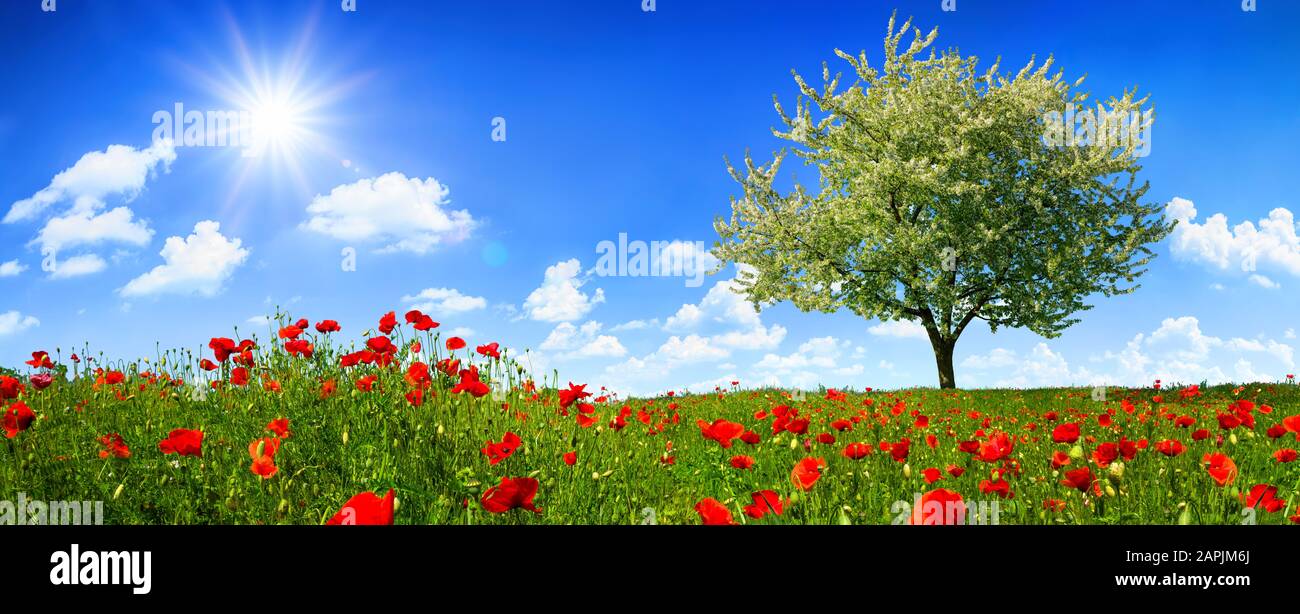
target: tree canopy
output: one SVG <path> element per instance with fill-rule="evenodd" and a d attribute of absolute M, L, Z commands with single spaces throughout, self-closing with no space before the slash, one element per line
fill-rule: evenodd
<path fill-rule="evenodd" d="M 747 264 L 737 283 L 755 306 L 788 300 L 802 310 L 828 312 L 847 309 L 865 318 L 915 321 L 924 326 L 935 351 L 941 387 L 953 387 L 952 348 L 973 320 L 982 320 L 993 329 L 1017 326 L 1051 338 L 1079 321 L 1075 314 L 1091 308 L 1090 297 L 1132 293 L 1154 254 L 1148 247 L 1171 232 L 1159 205 L 1141 202 L 1149 186 L 1136 182 L 1143 150 L 1135 135 L 1149 134 L 1155 115 L 1135 89 L 1110 98 L 1095 117 L 1082 78 L 1068 83 L 1050 58 L 1039 64 L 1034 57 L 1015 74 L 1000 73 L 998 60 L 981 72 L 978 58 L 932 48 L 939 32 L 911 29 L 912 39 L 903 47 L 911 20 L 898 29 L 890 18 L 881 68 L 871 66 L 865 53 L 834 52 L 851 66 L 853 83 L 841 89 L 843 78 L 823 64 L 822 83 L 816 87 L 792 70 L 801 94 L 792 115 L 773 97 L 782 125 L 772 132 L 789 145 L 763 166 L 746 153 L 743 170 L 726 163 L 744 194 L 733 198 L 731 218 L 714 222 L 720 239 L 714 251 L 721 260 Z M 777 189 L 778 170 L 790 152 L 817 171 L 817 185 Z M 1091 121 L 1084 139 L 1072 121 L 1075 108 Z"/>

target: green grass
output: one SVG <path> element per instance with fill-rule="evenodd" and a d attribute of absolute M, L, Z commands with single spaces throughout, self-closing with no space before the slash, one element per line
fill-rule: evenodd
<path fill-rule="evenodd" d="M 958 391 L 919 389 L 850 393 L 840 402 L 812 392 L 799 402 L 774 389 L 598 402 L 596 425 L 580 428 L 576 403 L 563 417 L 553 382 L 530 393 L 521 386 L 527 376 L 510 359 L 490 360 L 465 349 L 452 353 L 510 389 L 503 400 L 449 392 L 456 381 L 431 367 L 448 354 L 438 336 L 421 332 L 422 355 L 408 353 L 410 328 L 403 326 L 394 339 L 405 358 L 402 367 L 338 367 L 342 350 L 312 331 L 316 354 L 311 359 L 291 357 L 275 343 L 261 342 L 251 383 L 198 396 L 178 379 L 193 381 L 200 373 L 197 352 L 174 351 L 132 363 L 92 363 L 125 372 L 126 383 L 97 386 L 87 364 L 54 357 L 74 375 L 38 392 L 29 384 L 21 400 L 37 415 L 30 428 L 0 443 L 0 499 L 103 500 L 106 524 L 321 524 L 358 492 L 396 490 L 398 524 L 625 524 L 642 522 L 649 507 L 659 524 L 698 524 L 697 502 L 712 497 L 727 506 L 738 524 L 889 524 L 899 512 L 894 504 L 940 486 L 958 492 L 968 502 L 997 500 L 1001 524 L 1242 523 L 1243 505 L 1237 495 L 1260 483 L 1276 486 L 1286 509 L 1255 516 L 1257 524 L 1287 523 L 1296 512 L 1300 462 L 1279 463 L 1272 456 L 1277 449 L 1300 447 L 1293 431 L 1272 439 L 1265 430 L 1300 412 L 1300 386 L 1281 384 L 1212 387 L 1184 400 L 1177 389 L 1109 389 L 1107 403 L 1090 399 L 1091 389 L 982 390 Z M 986 431 L 1012 434 L 1020 475 L 1007 475 L 1013 498 L 980 494 L 980 483 L 1006 460 L 988 464 L 958 449 L 958 441 L 972 439 L 987 419 Z M 1091 464 L 1103 496 L 1071 490 L 1049 463 L 1052 454 L 1075 447 L 1050 440 L 1055 424 L 1080 421 L 1083 434 L 1069 469 Z M 495 515 L 480 508 L 481 494 L 506 476 L 537 478 L 539 515 L 521 509 Z M 275 457 L 278 473 L 264 480 L 250 470 L 249 442 L 272 435 L 265 426 L 280 417 L 290 418 L 292 431 Z M 1150 443 L 1125 464 L 1121 478 L 1087 460 L 1097 445 L 1122 438 Z M 696 420 L 739 422 L 762 437 L 756 446 L 736 440 L 730 450 L 702 436 Z M 203 430 L 203 457 L 163 455 L 157 444 L 177 427 Z M 772 417 L 757 419 L 754 413 L 785 404 L 811 419 L 807 435 L 772 434 Z M 435 379 L 421 407 L 406 402 L 405 365 L 417 358 L 429 363 Z M 740 512 L 752 493 L 767 488 L 792 499 L 782 515 L 753 520 Z M 1240 398 L 1255 402 L 1255 428 L 1221 429 L 1215 416 Z M 812 489 L 803 493 L 791 483 L 790 470 L 803 457 L 824 457 L 827 467 Z M 1240 475 L 1225 488 L 1215 484 L 1201 462 L 1208 452 L 1223 452 L 1236 462 Z M 496 466 L 479 450 L 509 430 L 523 439 L 520 450 Z M 100 436 L 118 432 L 132 451 L 130 459 L 100 458 Z M 955 464 L 966 473 L 927 486 L 921 471 Z M 907 462 L 897 462 L 878 445 L 908 437 L 912 442 Z M 1180 439 L 1188 452 L 1169 459 L 1154 448 L 1161 439 Z M 858 461 L 840 454 L 850 442 L 865 442 L 874 452 Z M 639 409 L 668 424 L 657 434 L 636 418 Z M 380 377 L 373 392 L 357 392 L 353 382 L 370 373 Z M 756 459 L 748 471 L 732 468 L 728 460 L 739 453 Z M 1197 424 L 1182 429 L 1162 415 L 1192 415 Z M 609 424 L 625 404 L 632 411 L 621 431 Z M 851 431 L 833 431 L 830 422 L 860 416 Z M 336 380 L 336 393 L 322 399 L 321 381 Z M 279 393 L 263 389 L 262 375 L 280 383 Z M 1043 509 L 1048 498 L 1065 502 L 1059 513 Z M 1103 428 L 1096 417 L 1113 410 L 1114 425 Z M 927 428 L 915 428 L 913 411 L 931 419 Z M 1204 427 L 1212 436 L 1193 442 L 1191 432 Z M 833 432 L 835 444 L 817 443 L 816 436 Z M 661 463 L 670 441 L 675 464 Z M 562 457 L 571 450 L 578 454 L 572 467 Z M 924 442 L 928 433 L 938 438 L 933 450 Z M 1120 399 L 1130 399 L 1134 412 L 1123 410 Z M 229 362 L 211 375 L 227 376 Z"/>

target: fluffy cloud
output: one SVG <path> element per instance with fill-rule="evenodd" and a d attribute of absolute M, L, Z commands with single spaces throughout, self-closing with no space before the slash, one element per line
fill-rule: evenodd
<path fill-rule="evenodd" d="M 43 255 L 53 255 L 56 261 L 50 277 L 57 278 L 94 273 L 105 269 L 104 260 L 95 254 L 83 254 L 60 260 L 60 251 L 79 246 L 94 246 L 105 243 L 122 243 L 133 246 L 145 246 L 151 241 L 153 234 L 145 221 L 136 219 L 130 208 L 121 205 L 105 212 L 106 198 L 115 197 L 126 203 L 137 197 L 160 167 L 166 172 L 177 156 L 170 141 L 162 141 L 140 150 L 124 145 L 111 145 L 106 150 L 87 153 L 71 167 L 57 174 L 47 186 L 28 198 L 13 203 L 2 222 L 10 224 L 36 219 L 55 206 L 62 204 L 61 210 L 48 219 L 35 238 L 27 245 L 38 245 Z M 59 269 L 64 264 L 70 265 L 67 270 Z"/>
<path fill-rule="evenodd" d="M 214 221 L 201 221 L 195 225 L 193 234 L 184 239 L 174 236 L 167 239 L 160 253 L 164 260 L 163 264 L 130 281 L 120 291 L 123 296 L 141 296 L 165 293 L 180 294 L 196 294 L 209 297 L 218 293 L 222 285 L 247 258 L 250 251 L 241 247 L 241 239 L 228 239 L 219 232 L 219 224 Z"/>
<path fill-rule="evenodd" d="M 70 201 L 72 213 L 88 213 L 101 209 L 107 196 L 119 196 L 129 201 L 139 194 L 149 177 L 154 175 L 160 163 L 166 172 L 177 156 L 170 141 L 161 141 L 142 151 L 125 145 L 111 145 L 105 150 L 86 153 L 71 167 L 55 175 L 49 184 L 29 198 L 14 202 L 2 222 L 12 223 L 33 219 L 50 206 L 65 201 Z"/>
<path fill-rule="evenodd" d="M 94 254 L 84 254 L 56 261 L 50 275 L 50 279 L 63 279 L 93 274 L 103 271 L 107 265 L 103 259 Z"/>
<path fill-rule="evenodd" d="M 423 312 L 433 314 L 458 314 L 485 308 L 487 304 L 486 298 L 466 295 L 455 289 L 445 288 L 428 288 L 412 296 L 403 296 L 402 301 L 410 306 Z"/>
<path fill-rule="evenodd" d="M 1019 387 L 1099 384 L 1145 386 L 1158 379 L 1168 383 L 1215 383 L 1277 380 L 1281 374 L 1295 370 L 1294 349 L 1289 345 L 1273 339 L 1222 338 L 1204 334 L 1197 318 L 1190 316 L 1164 319 L 1154 332 L 1137 334 L 1120 349 L 1106 352 L 1093 357 L 1092 368 L 1071 367 L 1063 355 L 1054 351 L 1045 343 L 1037 343 L 1029 354 L 1022 356 L 1013 350 L 998 347 L 987 354 L 970 356 L 961 362 L 982 385 Z M 1255 363 L 1262 360 L 1282 370 L 1272 373 L 1256 369 Z"/>
<path fill-rule="evenodd" d="M 154 234 L 144 221 L 135 219 L 131 210 L 126 207 L 118 207 L 104 213 L 76 212 L 60 217 L 51 218 L 31 243 L 41 245 L 42 252 L 49 250 L 55 252 L 67 248 L 83 245 L 95 245 L 107 242 L 119 242 L 137 246 L 147 245 Z"/>
<path fill-rule="evenodd" d="M 1243 221 L 1229 228 L 1227 217 L 1221 213 L 1213 214 L 1201 223 L 1194 221 L 1199 213 L 1191 201 L 1175 197 L 1166 206 L 1166 215 L 1179 222 L 1172 234 L 1172 253 L 1178 259 L 1199 264 L 1211 269 L 1224 272 L 1254 273 L 1255 269 L 1276 270 L 1300 277 L 1300 239 L 1293 214 L 1285 208 L 1274 208 L 1267 217 L 1258 221 L 1258 225 L 1249 221 Z M 1271 287 L 1274 282 L 1256 273 L 1251 280 L 1264 287 Z"/>
<path fill-rule="evenodd" d="M 771 349 L 777 347 L 786 336 L 787 330 L 780 325 L 764 326 L 759 313 L 740 291 L 740 283 L 734 278 L 716 282 L 698 304 L 684 304 L 671 316 L 666 319 L 662 328 L 667 332 L 685 333 L 709 326 L 725 330 L 709 338 L 712 345 L 744 350 Z"/>
<path fill-rule="evenodd" d="M 17 260 L 11 260 L 6 262 L 0 263 L 0 277 L 12 277 L 20 274 L 28 268 Z"/>
<path fill-rule="evenodd" d="M 20 333 L 28 329 L 39 325 L 40 323 L 38 319 L 30 315 L 26 316 L 15 310 L 0 313 L 0 336 L 5 336 Z"/>
<path fill-rule="evenodd" d="M 579 277 L 581 266 L 577 259 L 569 259 L 546 268 L 542 285 L 531 292 L 524 302 L 523 307 L 528 317 L 536 321 L 553 322 L 566 322 L 580 319 L 605 300 L 603 290 L 598 288 L 590 295 L 580 290 L 588 281 Z"/>
<path fill-rule="evenodd" d="M 433 178 L 409 178 L 401 173 L 391 172 L 374 179 L 363 179 L 354 183 L 337 186 L 327 195 L 317 195 L 306 208 L 311 217 L 302 225 L 305 229 L 345 241 L 386 243 L 381 252 L 403 251 L 424 254 L 438 245 L 457 242 L 467 238 L 477 223 L 467 210 L 449 210 L 449 189 Z"/>
<path fill-rule="evenodd" d="M 845 364 L 844 354 L 853 345 L 848 341 L 843 341 L 831 336 L 811 338 L 799 346 L 796 352 L 784 356 L 771 353 L 767 354 L 753 366 L 753 370 L 763 384 L 775 386 L 791 386 L 801 388 L 814 388 L 822 384 L 834 381 L 835 377 L 850 378 L 865 373 L 865 367 L 859 363 Z"/>
<path fill-rule="evenodd" d="M 870 327 L 868 331 L 871 335 L 878 336 L 901 338 L 911 338 L 924 339 L 928 340 L 928 335 L 923 325 L 914 321 L 906 320 L 895 320 L 878 324 Z"/>
<path fill-rule="evenodd" d="M 604 357 L 620 357 L 626 355 L 627 351 L 617 338 L 611 335 L 599 335 L 603 324 L 590 320 L 579 327 L 567 322 L 560 323 L 540 345 L 540 349 L 560 353 L 562 357 L 575 358 Z"/>

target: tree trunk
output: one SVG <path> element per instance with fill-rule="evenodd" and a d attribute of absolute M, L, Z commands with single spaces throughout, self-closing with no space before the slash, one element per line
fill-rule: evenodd
<path fill-rule="evenodd" d="M 955 379 L 953 363 L 953 354 L 955 345 L 955 341 L 948 341 L 940 339 L 932 339 L 932 344 L 935 355 L 939 378 L 940 388 L 945 389 L 950 389 L 955 388 Z"/>

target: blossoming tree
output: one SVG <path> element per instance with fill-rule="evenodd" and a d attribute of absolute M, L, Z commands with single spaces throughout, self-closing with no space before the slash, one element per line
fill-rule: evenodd
<path fill-rule="evenodd" d="M 953 352 L 957 340 L 975 319 L 991 327 L 1023 327 L 1050 339 L 1078 321 L 1074 314 L 1091 308 L 1090 298 L 1132 293 L 1154 254 L 1148 247 L 1171 232 L 1158 204 L 1142 203 L 1148 185 L 1136 183 L 1142 145 L 1148 145 L 1153 114 L 1132 90 L 1111 98 L 1099 118 L 1085 111 L 1081 126 L 1060 123 L 1090 99 L 1079 81 L 1065 82 L 1060 71 L 1049 75 L 1052 59 L 1037 65 L 1033 59 L 1015 74 L 1000 73 L 997 62 L 980 73 L 976 57 L 929 50 L 938 34 L 915 31 L 908 46 L 900 47 L 911 20 L 898 29 L 890 18 L 882 68 L 872 68 L 864 51 L 858 56 L 835 52 L 852 66 L 856 79 L 845 89 L 825 64 L 819 89 L 793 73 L 802 95 L 792 116 L 776 101 L 783 127 L 772 132 L 790 144 L 767 165 L 757 165 L 747 153 L 743 172 L 727 162 L 729 171 L 744 191 L 732 199 L 732 219 L 714 222 L 720 238 L 714 252 L 723 261 L 745 263 L 737 283 L 755 307 L 788 299 L 803 311 L 849 310 L 865 318 L 914 321 L 923 326 L 933 347 L 941 387 L 954 388 Z M 818 172 L 814 190 L 796 181 L 784 192 L 776 184 L 779 166 L 790 151 Z"/>

